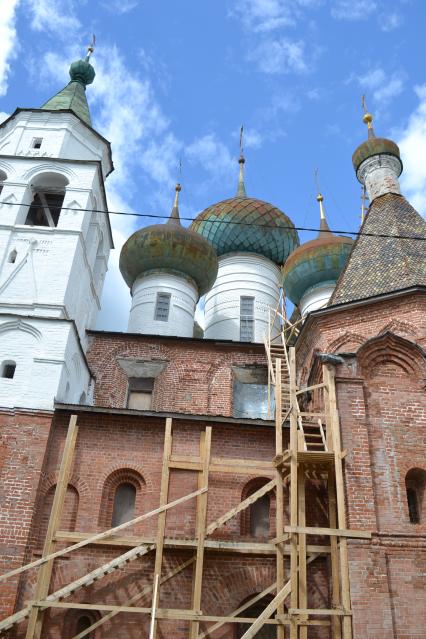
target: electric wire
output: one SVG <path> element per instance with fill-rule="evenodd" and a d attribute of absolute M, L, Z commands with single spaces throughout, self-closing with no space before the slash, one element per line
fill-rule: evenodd
<path fill-rule="evenodd" d="M 319 233 L 321 229 L 317 227 L 309 227 L 289 225 L 288 226 L 267 224 L 257 224 L 250 222 L 216 219 L 214 220 L 201 220 L 206 224 L 230 224 L 236 226 L 267 228 L 283 230 L 293 230 Z M 367 237 L 381 239 L 397 239 L 417 241 L 426 241 L 426 236 L 416 235 L 409 235 L 378 233 L 333 229 L 329 232 L 340 235 L 349 235 L 359 237 Z M 157 214 L 117 211 L 111 211 L 104 209 L 92 209 L 72 207 L 61 207 L 60 210 L 68 210 L 82 212 L 99 213 L 103 214 L 130 217 L 161 219 L 169 219 L 170 214 Z M 13 206 L 25 206 L 30 207 L 33 203 L 23 204 L 4 201 L 0 201 L 0 205 Z M 193 222 L 195 218 L 180 216 L 180 220 Z"/>

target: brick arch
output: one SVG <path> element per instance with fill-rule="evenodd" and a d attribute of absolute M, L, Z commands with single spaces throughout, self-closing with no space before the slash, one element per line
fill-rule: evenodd
<path fill-rule="evenodd" d="M 87 610 L 83 609 L 81 610 L 75 609 L 77 610 L 68 610 L 60 620 L 58 619 L 58 625 L 61 632 L 61 636 L 65 639 L 70 639 L 76 635 L 77 631 L 78 620 L 83 617 L 87 617 L 92 624 L 101 619 L 101 615 L 98 611 L 92 610 Z M 86 635 L 86 639 L 97 639 L 101 637 L 102 627 L 101 627 L 90 632 L 90 634 Z M 54 621 L 52 620 L 50 627 L 54 627 Z"/>
<path fill-rule="evenodd" d="M 237 608 L 241 602 L 253 596 L 256 592 L 260 592 L 272 584 L 276 579 L 275 558 L 269 562 L 259 563 L 251 565 L 240 566 L 235 570 L 226 569 L 222 563 L 215 564 L 212 574 L 212 578 L 209 582 L 209 587 L 204 589 L 203 593 L 202 608 L 212 614 L 228 614 Z"/>
<path fill-rule="evenodd" d="M 146 482 L 141 472 L 132 467 L 121 466 L 110 472 L 104 481 L 102 486 L 100 508 L 98 520 L 99 527 L 107 529 L 112 525 L 112 518 L 115 494 L 117 489 L 121 484 L 126 483 L 132 484 L 136 488 L 135 513 L 135 517 L 143 513 L 143 498 L 146 493 Z"/>
<path fill-rule="evenodd" d="M 408 337 L 414 340 L 418 332 L 415 327 L 411 324 L 407 322 L 401 321 L 396 319 L 392 319 L 381 331 L 380 329 L 379 335 L 382 335 L 386 333 L 392 333 L 396 335 Z"/>
<path fill-rule="evenodd" d="M 326 352 L 335 353 L 339 352 L 344 346 L 346 350 L 350 350 L 356 352 L 366 341 L 365 337 L 359 334 L 352 332 L 348 331 L 329 343 L 325 349 Z"/>
<path fill-rule="evenodd" d="M 405 488 L 407 493 L 406 508 L 407 513 L 411 522 L 417 525 L 425 524 L 425 519 L 424 497 L 426 490 L 426 471 L 424 468 L 416 467 L 412 467 L 407 470 L 404 478 Z M 418 517 L 418 521 L 413 521 L 412 518 L 408 501 L 408 494 L 409 490 L 413 490 L 415 494 L 416 508 Z"/>
<path fill-rule="evenodd" d="M 419 378 L 421 382 L 426 376 L 426 367 L 424 354 L 421 348 L 412 342 L 394 334 L 388 332 L 384 334 L 368 340 L 358 352 L 358 362 L 365 377 L 369 378 L 379 375 L 385 375 L 393 377 L 396 373 L 404 377 Z"/>
<path fill-rule="evenodd" d="M 61 519 L 59 525 L 60 530 L 73 532 L 76 528 L 77 519 L 79 510 L 80 495 L 76 487 L 69 482 L 67 488 L 65 495 Z M 43 546 L 48 527 L 50 515 L 53 503 L 56 486 L 55 482 L 42 494 L 41 498 L 37 520 L 38 524 L 38 530 L 36 534 L 37 544 L 38 548 L 42 548 Z"/>
<path fill-rule="evenodd" d="M 270 478 L 260 477 L 255 477 L 246 482 L 242 489 L 241 498 L 242 501 L 251 495 L 270 481 Z M 253 537 L 251 533 L 251 517 L 252 511 L 250 506 L 241 512 L 240 519 L 240 527 L 241 535 Z M 267 536 L 271 536 L 275 519 L 276 507 L 275 492 L 272 490 L 265 494 L 269 497 L 269 532 Z"/>

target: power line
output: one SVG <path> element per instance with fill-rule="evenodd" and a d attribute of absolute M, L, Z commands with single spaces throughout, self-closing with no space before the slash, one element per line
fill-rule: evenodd
<path fill-rule="evenodd" d="M 346 230 L 330 229 L 330 232 L 339 235 L 348 235 L 360 237 L 368 237 L 382 239 L 399 239 L 417 241 L 426 241 L 426 236 L 418 236 L 378 233 L 372 233 Z M 322 230 L 319 228 L 291 226 L 280 226 L 264 224 L 256 224 L 249 222 L 238 221 L 212 220 L 202 220 L 208 224 L 231 224 L 237 226 L 253 227 L 314 232 L 318 233 Z M 69 210 L 83 212 L 98 213 L 128 217 L 132 217 L 162 219 L 169 219 L 170 214 L 155 214 L 118 211 L 111 211 L 100 209 L 93 209 L 69 207 L 61 207 L 60 210 Z M 29 207 L 34 203 L 24 204 L 2 201 L 0 201 L 0 205 L 15 206 L 25 206 Z M 184 217 L 180 216 L 180 220 L 193 222 L 195 218 Z"/>

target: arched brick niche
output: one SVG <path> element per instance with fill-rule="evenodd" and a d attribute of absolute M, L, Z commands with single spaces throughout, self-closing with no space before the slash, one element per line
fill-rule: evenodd
<path fill-rule="evenodd" d="M 408 517 L 411 524 L 421 524 L 425 522 L 424 507 L 424 497 L 426 486 L 426 470 L 419 468 L 412 468 L 407 473 L 405 477 L 405 486 L 406 490 Z"/>
<path fill-rule="evenodd" d="M 144 497 L 146 490 L 146 484 L 144 479 L 138 471 L 130 468 L 124 468 L 113 471 L 106 479 L 102 488 L 101 504 L 98 523 L 101 528 L 106 529 L 129 520 L 143 513 L 143 507 Z"/>
<path fill-rule="evenodd" d="M 252 504 L 242 511 L 240 523 L 241 529 L 241 535 L 259 539 L 266 539 L 272 534 L 272 526 L 275 516 L 275 496 L 272 490 L 267 493 L 258 499 Z M 270 479 L 260 477 L 249 480 L 242 489 L 241 500 L 246 499 L 270 481 Z"/>

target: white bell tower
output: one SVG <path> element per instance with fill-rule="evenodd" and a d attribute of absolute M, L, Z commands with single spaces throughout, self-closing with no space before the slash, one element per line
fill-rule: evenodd
<path fill-rule="evenodd" d="M 90 49 L 87 58 L 73 63 L 70 69 L 71 82 L 40 109 L 18 109 L 0 127 L 0 406 L 51 409 L 55 400 L 71 403 L 85 403 L 91 378 L 85 355 L 87 330 L 95 325 L 112 240 L 103 181 L 113 169 L 109 143 L 92 128 L 84 87 L 93 81 L 95 73 L 89 61 Z"/>

